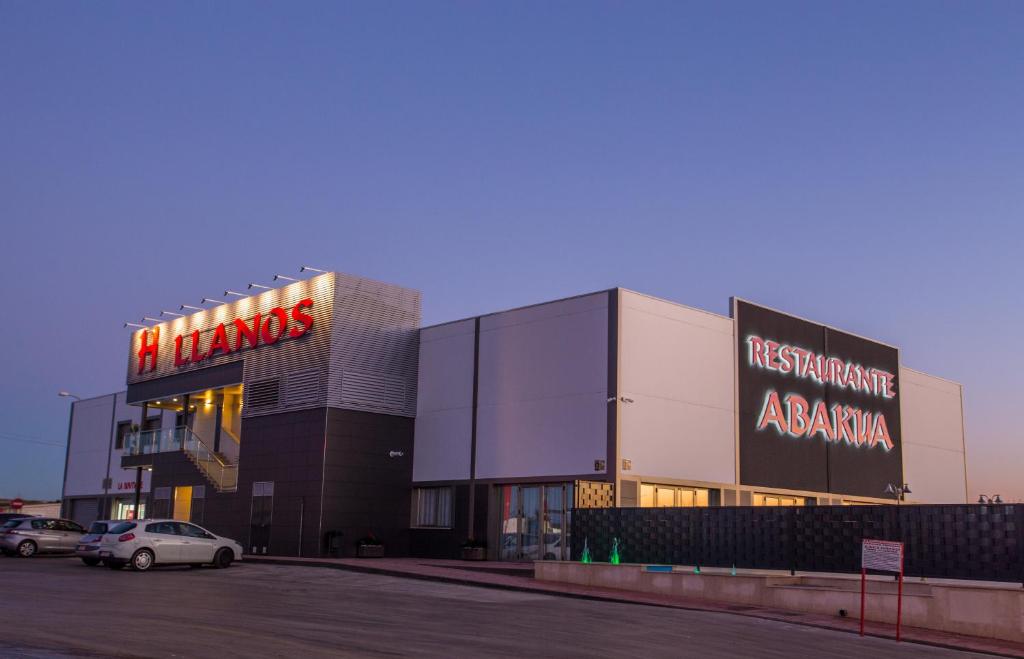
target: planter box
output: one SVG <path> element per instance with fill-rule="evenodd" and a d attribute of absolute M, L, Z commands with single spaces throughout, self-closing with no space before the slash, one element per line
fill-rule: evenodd
<path fill-rule="evenodd" d="M 384 557 L 384 545 L 359 545 L 357 548 L 357 557 L 362 558 L 379 558 Z"/>
<path fill-rule="evenodd" d="M 461 556 L 462 560 L 467 560 L 482 561 L 486 559 L 486 548 L 482 547 L 463 547 L 461 550 Z"/>

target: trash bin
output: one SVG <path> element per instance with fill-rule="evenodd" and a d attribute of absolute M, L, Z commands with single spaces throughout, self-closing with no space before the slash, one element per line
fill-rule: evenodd
<path fill-rule="evenodd" d="M 329 531 L 325 533 L 325 554 L 329 557 L 342 557 L 342 546 L 343 533 L 340 531 Z"/>

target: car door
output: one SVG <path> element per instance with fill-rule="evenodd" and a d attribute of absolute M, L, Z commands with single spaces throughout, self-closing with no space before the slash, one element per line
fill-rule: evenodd
<path fill-rule="evenodd" d="M 156 563 L 174 563 L 181 562 L 182 550 L 181 538 L 178 532 L 177 522 L 157 522 L 145 525 L 146 539 L 153 548 Z"/>
<path fill-rule="evenodd" d="M 85 532 L 85 528 L 75 522 L 68 520 L 58 520 L 58 525 L 61 532 L 61 551 L 65 551 L 70 552 L 75 550 L 78 543 Z"/>
<path fill-rule="evenodd" d="M 192 524 L 179 522 L 178 525 L 182 540 L 182 561 L 189 563 L 205 563 L 212 562 L 216 549 L 216 539 L 202 529 Z"/>
<path fill-rule="evenodd" d="M 36 541 L 39 552 L 52 552 L 61 550 L 63 533 L 59 528 L 59 521 L 54 519 L 41 519 L 39 520 L 32 520 L 31 527 L 31 536 Z"/>

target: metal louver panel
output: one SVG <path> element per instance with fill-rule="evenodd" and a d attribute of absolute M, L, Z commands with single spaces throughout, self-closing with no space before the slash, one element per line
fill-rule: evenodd
<path fill-rule="evenodd" d="M 346 369 L 342 373 L 342 383 L 341 396 L 342 402 L 362 406 L 395 410 L 403 410 L 406 404 L 405 387 L 405 379 L 398 377 Z"/>
<path fill-rule="evenodd" d="M 280 397 L 280 378 L 271 378 L 250 383 L 245 389 L 245 407 L 251 409 L 269 407 L 275 407 L 279 405 Z"/>
<path fill-rule="evenodd" d="M 315 368 L 292 372 L 287 375 L 285 387 L 285 406 L 294 406 L 318 402 L 320 395 L 320 369 Z"/>

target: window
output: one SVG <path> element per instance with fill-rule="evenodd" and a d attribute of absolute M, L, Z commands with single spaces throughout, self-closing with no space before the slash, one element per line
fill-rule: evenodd
<path fill-rule="evenodd" d="M 170 522 L 160 522 L 158 523 L 148 524 L 145 528 L 146 533 L 150 533 L 170 535 L 178 535 L 177 524 Z"/>
<path fill-rule="evenodd" d="M 214 539 L 214 536 L 208 533 L 199 527 L 192 524 L 177 523 L 179 535 L 189 537 L 209 539 Z"/>
<path fill-rule="evenodd" d="M 51 519 L 42 519 L 40 520 L 34 520 L 30 523 L 32 528 L 38 530 L 56 530 L 57 526 L 57 520 Z"/>
<path fill-rule="evenodd" d="M 777 506 L 801 506 L 806 503 L 803 497 L 772 494 L 754 493 L 752 497 L 753 506 L 766 506 L 770 507 Z"/>
<path fill-rule="evenodd" d="M 85 533 L 85 528 L 75 522 L 68 520 L 58 520 L 57 525 L 57 530 L 81 533 Z"/>
<path fill-rule="evenodd" d="M 125 533 L 134 529 L 137 527 L 137 524 L 130 522 L 122 522 L 111 527 L 107 532 L 107 534 L 120 534 Z"/>
<path fill-rule="evenodd" d="M 126 436 L 131 432 L 132 421 L 122 421 L 117 424 L 115 440 L 115 449 L 119 450 L 123 449 Z"/>
<path fill-rule="evenodd" d="M 109 525 L 104 522 L 93 522 L 90 526 L 88 531 L 90 534 L 103 535 L 108 531 Z"/>
<path fill-rule="evenodd" d="M 640 507 L 709 507 L 709 489 L 641 483 Z"/>
<path fill-rule="evenodd" d="M 414 488 L 413 517 L 412 526 L 422 528 L 451 528 L 452 488 L 448 487 Z"/>

